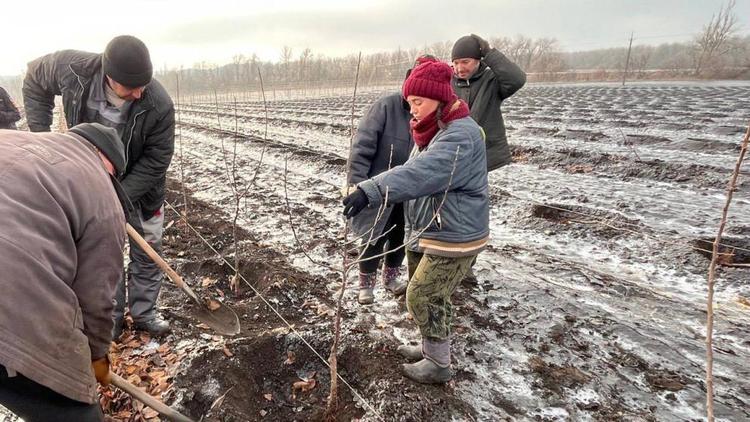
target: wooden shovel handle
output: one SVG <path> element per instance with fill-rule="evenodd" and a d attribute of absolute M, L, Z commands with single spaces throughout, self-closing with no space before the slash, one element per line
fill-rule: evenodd
<path fill-rule="evenodd" d="M 146 405 L 156 411 L 161 415 L 175 422 L 195 422 L 195 421 L 178 412 L 127 381 L 113 372 L 110 372 L 111 379 L 111 383 Z"/>
<path fill-rule="evenodd" d="M 199 304 L 203 304 L 193 291 L 175 271 L 171 268 L 167 262 L 162 259 L 159 255 L 133 227 L 128 223 L 126 223 L 126 229 L 128 234 L 167 275 L 176 285 L 182 289 Z"/>

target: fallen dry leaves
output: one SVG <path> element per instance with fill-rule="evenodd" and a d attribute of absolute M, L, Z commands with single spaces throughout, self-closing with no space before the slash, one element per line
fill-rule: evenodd
<path fill-rule="evenodd" d="M 216 300 L 212 299 L 205 299 L 206 306 L 207 306 L 210 311 L 214 311 L 220 308 L 221 307 L 221 303 Z"/>
<path fill-rule="evenodd" d="M 284 365 L 289 365 L 293 364 L 296 360 L 296 355 L 293 351 L 289 350 L 291 351 L 287 351 L 287 358 L 284 363 Z"/>
<path fill-rule="evenodd" d="M 155 343 L 147 333 L 127 333 L 122 339 L 120 343 L 113 343 L 110 350 L 111 369 L 129 382 L 142 389 L 160 401 L 168 401 L 173 391 L 173 375 L 180 361 L 183 357 L 183 353 L 175 353 L 168 343 Z M 128 394 L 114 387 L 99 387 L 101 405 L 104 412 L 116 421 L 141 422 L 153 422 L 159 420 L 158 412 L 131 398 Z"/>
<path fill-rule="evenodd" d="M 228 357 L 233 357 L 234 355 L 231 351 L 226 344 L 224 344 L 223 349 L 223 353 Z"/>
<path fill-rule="evenodd" d="M 215 284 L 217 280 L 209 277 L 203 277 L 201 281 L 201 285 L 204 289 L 205 288 L 209 287 Z"/>
<path fill-rule="evenodd" d="M 313 372 L 311 376 L 306 379 L 302 379 L 293 383 L 292 388 L 292 398 L 296 400 L 296 394 L 299 390 L 299 392 L 304 393 L 314 389 L 318 382 L 315 379 L 316 372 Z"/>

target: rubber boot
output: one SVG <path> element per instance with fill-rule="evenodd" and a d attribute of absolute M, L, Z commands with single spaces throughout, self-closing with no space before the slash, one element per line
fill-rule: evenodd
<path fill-rule="evenodd" d="M 363 273 L 359 272 L 359 287 L 358 302 L 361 304 L 372 304 L 374 301 L 374 290 L 376 282 L 377 277 L 377 273 Z"/>
<path fill-rule="evenodd" d="M 401 271 L 400 267 L 393 267 L 383 266 L 383 282 L 386 290 L 391 292 L 397 296 L 403 295 L 406 291 L 407 287 L 406 281 L 401 278 Z"/>
<path fill-rule="evenodd" d="M 402 345 L 398 346 L 397 351 L 400 355 L 407 359 L 407 360 L 415 362 L 423 359 L 422 348 L 422 344 L 418 345 Z"/>
<path fill-rule="evenodd" d="M 406 377 L 414 381 L 425 384 L 439 384 L 448 382 L 452 377 L 450 366 L 450 339 L 441 339 L 423 338 L 422 352 L 425 358 L 415 363 L 401 365 L 402 371 Z"/>

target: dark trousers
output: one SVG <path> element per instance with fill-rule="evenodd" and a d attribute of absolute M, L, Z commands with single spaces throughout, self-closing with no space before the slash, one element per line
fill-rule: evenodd
<path fill-rule="evenodd" d="M 105 420 L 99 403 L 89 404 L 76 401 L 59 394 L 50 389 L 27 378 L 20 374 L 13 377 L 9 377 L 5 367 L 0 364 L 0 404 L 1 404 L 26 422 L 100 422 Z"/>
<path fill-rule="evenodd" d="M 385 256 L 385 265 L 388 267 L 398 267 L 402 264 L 405 254 L 405 250 L 401 247 L 404 241 L 405 231 L 404 227 L 405 223 L 403 205 L 401 204 L 396 204 L 391 211 L 389 218 L 384 227 L 384 232 L 390 230 L 387 234 L 381 237 L 375 242 L 368 245 L 364 252 L 362 259 L 369 258 L 387 252 Z M 380 263 L 380 258 L 367 260 L 359 263 L 359 269 L 361 273 L 376 273 Z M 367 241 L 366 237 L 363 241 Z"/>
<path fill-rule="evenodd" d="M 144 322 L 153 319 L 156 315 L 156 304 L 160 291 L 163 275 L 162 271 L 146 253 L 131 239 L 130 244 L 130 262 L 128 268 L 128 277 L 120 280 L 115 293 L 116 307 L 114 311 L 115 324 L 121 324 L 127 306 L 135 322 Z M 161 255 L 164 216 L 162 207 L 158 213 L 146 220 L 142 216 L 140 209 L 136 209 L 135 216 L 131 216 L 130 223 L 152 247 L 157 253 Z"/>

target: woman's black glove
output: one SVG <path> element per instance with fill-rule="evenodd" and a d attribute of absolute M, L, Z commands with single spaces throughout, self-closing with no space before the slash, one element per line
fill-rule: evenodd
<path fill-rule="evenodd" d="M 353 217 L 357 215 L 367 206 L 369 202 L 367 196 L 362 189 L 358 188 L 356 190 L 344 198 L 342 202 L 344 206 L 343 214 L 348 218 Z"/>

